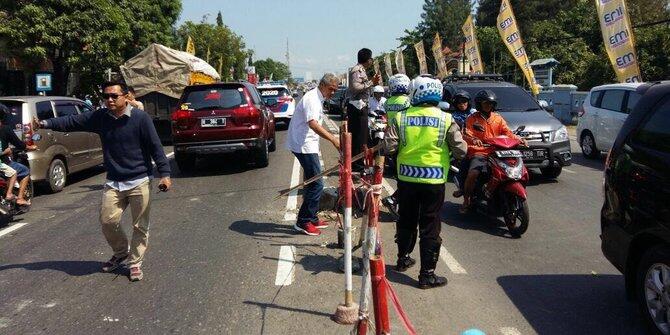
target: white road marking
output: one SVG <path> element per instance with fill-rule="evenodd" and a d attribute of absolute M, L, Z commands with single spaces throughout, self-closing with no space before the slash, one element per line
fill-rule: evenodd
<path fill-rule="evenodd" d="M 29 223 L 18 223 L 3 229 L 1 230 L 0 231 L 0 237 L 11 233 L 23 227 Z"/>
<path fill-rule="evenodd" d="M 32 303 L 32 300 L 21 300 L 17 305 L 16 313 L 21 311 L 25 308 L 30 304 Z"/>
<path fill-rule="evenodd" d="M 0 328 L 4 328 L 9 327 L 9 324 L 11 320 L 8 318 L 0 317 Z"/>
<path fill-rule="evenodd" d="M 443 245 L 440 248 L 440 257 L 450 270 L 452 272 L 456 274 L 467 274 L 467 272 L 456 260 L 447 250 Z"/>
<path fill-rule="evenodd" d="M 563 168 L 562 170 L 568 173 L 572 174 L 576 174 L 578 173 L 574 171 L 566 168 Z"/>
<path fill-rule="evenodd" d="M 500 329 L 500 333 L 502 333 L 504 335 L 521 335 L 521 332 L 517 329 L 513 327 L 503 327 L 501 328 Z"/>
<path fill-rule="evenodd" d="M 165 155 L 167 156 L 165 157 L 170 158 L 174 156 L 174 152 L 171 152 Z"/>
<path fill-rule="evenodd" d="M 297 194 L 299 190 L 295 189 L 288 194 L 287 202 L 286 207 L 286 212 L 284 216 L 284 221 L 295 221 L 297 218 L 297 213 L 295 213 L 297 206 Z M 292 188 L 299 184 L 300 176 L 300 164 L 296 157 L 294 158 L 290 186 Z"/>
<path fill-rule="evenodd" d="M 281 246 L 280 248 L 277 269 L 275 283 L 276 286 L 286 286 L 290 285 L 294 281 L 295 271 L 294 272 L 295 264 L 295 246 Z"/>

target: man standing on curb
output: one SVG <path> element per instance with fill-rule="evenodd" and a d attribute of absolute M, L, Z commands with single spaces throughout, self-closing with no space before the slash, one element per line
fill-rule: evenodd
<path fill-rule="evenodd" d="M 140 281 L 143 277 L 141 266 L 148 245 L 151 181 L 153 177 L 153 158 L 161 178 L 158 187 L 161 192 L 171 189 L 170 166 L 150 116 L 130 105 L 127 100 L 128 88 L 125 83 L 115 82 L 107 82 L 102 85 L 103 92 L 102 96 L 107 107 L 96 111 L 39 121 L 35 118 L 36 127 L 64 132 L 85 131 L 97 133 L 102 141 L 105 168 L 107 172 L 107 179 L 104 187 L 100 218 L 103 234 L 115 254 L 102 267 L 102 272 L 111 272 L 127 260 L 130 270 L 130 281 Z M 130 204 L 133 223 L 133 234 L 130 242 L 120 226 L 120 222 L 123 212 Z"/>
<path fill-rule="evenodd" d="M 318 155 L 319 151 L 319 141 L 320 137 L 329 141 L 339 150 L 339 139 L 322 127 L 323 105 L 324 100 L 331 98 L 338 88 L 339 80 L 333 73 L 326 73 L 321 79 L 318 87 L 306 92 L 297 105 L 288 130 L 287 148 L 295 155 L 304 171 L 304 181 L 322 173 Z M 328 224 L 317 217 L 323 186 L 323 181 L 320 179 L 304 187 L 303 199 L 294 228 L 298 231 L 308 235 L 315 236 L 320 235 L 320 229 L 327 228 Z"/>

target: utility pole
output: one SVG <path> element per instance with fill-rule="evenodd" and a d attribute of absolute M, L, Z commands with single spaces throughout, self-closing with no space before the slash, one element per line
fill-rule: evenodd
<path fill-rule="evenodd" d="M 286 50 L 286 64 L 289 71 L 290 73 L 290 60 L 289 45 L 289 41 L 287 37 Z"/>

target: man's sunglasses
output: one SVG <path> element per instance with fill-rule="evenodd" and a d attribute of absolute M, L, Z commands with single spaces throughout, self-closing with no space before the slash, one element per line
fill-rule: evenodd
<path fill-rule="evenodd" d="M 120 97 L 124 95 L 114 94 L 103 93 L 102 96 L 103 99 L 106 100 L 110 98 L 112 98 L 114 100 L 118 99 Z"/>

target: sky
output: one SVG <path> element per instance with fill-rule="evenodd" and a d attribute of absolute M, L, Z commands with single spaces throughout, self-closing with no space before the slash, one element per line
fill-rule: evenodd
<path fill-rule="evenodd" d="M 311 74 L 312 79 L 317 79 L 325 72 L 343 73 L 350 67 L 356 64 L 356 56 L 359 49 L 365 47 L 370 48 L 375 56 L 399 47 L 398 37 L 402 36 L 405 29 L 412 29 L 419 23 L 422 10 L 423 1 L 418 0 L 247 0 L 182 0 L 183 9 L 177 25 L 187 21 L 200 22 L 207 15 L 207 22 L 215 23 L 217 14 L 221 10 L 224 23 L 233 31 L 243 37 L 247 47 L 255 51 L 254 59 L 271 58 L 278 61 L 285 62 L 286 45 L 288 37 L 290 54 L 290 67 L 293 77 L 304 77 Z"/>

